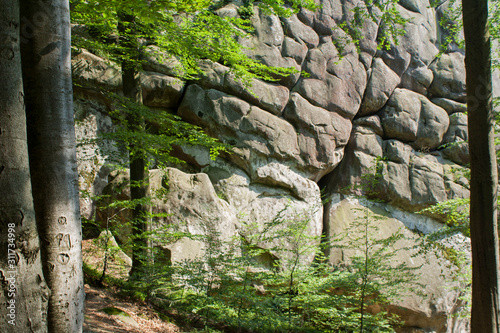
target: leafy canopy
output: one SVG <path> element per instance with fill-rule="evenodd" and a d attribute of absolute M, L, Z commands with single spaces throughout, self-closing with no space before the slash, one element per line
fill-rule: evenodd
<path fill-rule="evenodd" d="M 237 15 L 217 15 L 217 8 L 222 7 L 228 1 L 188 0 L 154 0 L 150 1 L 134 0 L 129 1 L 113 0 L 104 1 L 94 0 L 71 0 L 72 22 L 86 26 L 90 35 L 74 37 L 74 47 L 91 50 L 115 61 L 134 61 L 138 54 L 151 54 L 161 56 L 156 50 L 160 50 L 163 61 L 175 59 L 177 64 L 177 76 L 192 80 L 202 72 L 198 62 L 203 58 L 226 65 L 239 77 L 245 79 L 255 77 L 271 81 L 275 75 L 284 76 L 294 73 L 295 69 L 275 67 L 270 67 L 246 56 L 239 39 L 247 37 L 252 30 L 249 18 L 243 18 Z M 284 0 L 263 0 L 258 5 L 268 14 L 275 14 L 279 16 L 290 16 L 302 7 L 313 9 L 317 8 L 313 0 L 289 0 L 285 6 Z M 134 16 L 136 31 L 128 30 L 138 41 L 136 54 L 131 54 L 130 50 L 119 43 L 119 33 L 120 15 Z M 247 6 L 252 6 L 253 1 L 245 1 Z M 152 44 L 159 48 L 150 48 Z"/>

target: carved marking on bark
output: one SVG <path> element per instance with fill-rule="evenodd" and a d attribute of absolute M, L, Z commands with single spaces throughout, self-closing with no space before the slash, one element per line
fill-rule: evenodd
<path fill-rule="evenodd" d="M 42 56 L 46 55 L 57 49 L 61 47 L 62 43 L 61 41 L 57 41 L 49 44 L 44 48 L 40 51 L 39 55 Z"/>
<path fill-rule="evenodd" d="M 58 242 L 58 246 L 60 250 L 70 250 L 72 246 L 71 245 L 70 235 L 69 234 L 65 234 L 59 233 L 55 238 Z"/>
<path fill-rule="evenodd" d="M 25 258 L 27 264 L 34 264 L 38 256 L 39 250 L 38 248 L 30 251 L 23 251 L 23 254 Z"/>
<path fill-rule="evenodd" d="M 58 223 L 61 225 L 66 225 L 67 223 L 67 218 L 64 216 L 62 216 L 58 218 Z"/>
<path fill-rule="evenodd" d="M 19 26 L 19 22 L 18 22 L 15 20 L 10 20 L 8 24 L 10 28 L 15 29 L 17 29 Z"/>
<path fill-rule="evenodd" d="M 50 295 L 50 291 L 46 283 L 46 282 L 42 276 L 38 274 L 37 277 L 37 282 L 39 286 L 42 291 L 42 295 L 43 301 L 48 303 L 49 295 Z"/>
<path fill-rule="evenodd" d="M 38 5 L 36 11 L 33 15 L 31 20 L 26 17 L 22 17 L 21 22 L 21 43 L 27 43 L 29 38 L 30 40 L 33 36 L 33 32 L 36 27 L 40 29 L 44 27 L 45 25 L 49 23 L 50 19 L 49 13 L 50 15 L 52 8 L 50 6 L 50 0 L 47 4 L 42 1 L 38 1 Z"/>
<path fill-rule="evenodd" d="M 7 60 L 11 60 L 14 59 L 15 55 L 14 50 L 11 48 L 5 48 L 0 51 L 0 57 L 1 57 Z"/>
<path fill-rule="evenodd" d="M 65 253 L 61 253 L 57 258 L 57 261 L 62 265 L 67 265 L 69 263 L 70 259 L 70 258 L 69 254 Z"/>
<path fill-rule="evenodd" d="M 24 226 L 23 225 L 24 218 L 25 218 L 23 213 L 22 210 L 18 210 L 19 214 L 20 212 L 21 217 L 18 223 L 18 227 Z"/>
<path fill-rule="evenodd" d="M 48 262 L 47 264 L 49 268 L 50 271 L 53 272 L 55 268 L 55 264 L 51 262 Z"/>
<path fill-rule="evenodd" d="M 40 27 L 44 27 L 48 22 L 50 18 L 49 18 L 47 14 L 40 11 L 37 11 L 33 16 L 33 21 L 36 26 Z"/>
<path fill-rule="evenodd" d="M 6 166 L 0 166 L 0 174 L 4 171 L 5 167 Z M 1 135 L 1 131 L 0 129 L 0 133 Z"/>
<path fill-rule="evenodd" d="M 74 277 L 77 273 L 77 270 L 75 265 L 73 265 L 70 272 L 69 271 L 69 276 L 70 278 Z M 78 287 L 77 292 L 77 294 L 80 289 L 80 287 Z"/>
<path fill-rule="evenodd" d="M 21 37 L 21 43 L 28 43 L 29 39 L 31 39 L 33 36 L 33 32 L 34 28 L 32 23 L 25 17 L 22 18 Z"/>

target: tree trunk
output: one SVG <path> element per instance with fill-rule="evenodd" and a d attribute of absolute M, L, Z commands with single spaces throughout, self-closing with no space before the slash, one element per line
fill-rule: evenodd
<path fill-rule="evenodd" d="M 138 66 L 135 62 L 139 60 L 138 42 L 136 37 L 135 20 L 134 16 L 123 12 L 119 14 L 119 20 L 120 42 L 126 53 L 121 65 L 122 72 L 123 92 L 124 96 L 139 104 L 142 104 L 142 91 Z M 146 160 L 141 151 L 141 143 L 129 142 L 129 158 L 131 193 L 131 200 L 139 200 L 147 197 L 149 190 L 148 182 L 149 174 Z M 131 276 L 140 271 L 147 256 L 148 242 L 144 235 L 148 229 L 148 209 L 147 205 L 137 204 L 132 212 L 134 244 L 133 243 L 132 267 Z M 144 122 L 138 115 L 130 114 L 128 118 L 128 126 L 127 130 L 134 132 L 144 130 Z"/>
<path fill-rule="evenodd" d="M 20 22 L 18 1 L 0 0 L 0 77 L 2 84 L 0 91 L 0 188 L 2 192 L 0 199 L 0 283 L 2 287 L 0 299 L 0 332 L 47 332 L 47 312 L 49 293 L 42 271 L 39 242 L 35 219 L 30 179 L 22 80 L 19 29 Z"/>
<path fill-rule="evenodd" d="M 468 113 L 468 122 L 471 176 L 470 187 L 471 194 L 470 213 L 470 221 L 472 252 L 472 306 L 471 329 L 472 333 L 499 333 L 499 297 L 498 293 L 499 279 L 499 251 L 496 207 L 497 203 L 497 171 L 494 141 L 494 116 L 492 106 L 492 96 L 490 42 L 488 30 L 488 0 L 463 0 L 463 13 L 466 48 L 466 59 L 465 57 Z"/>
<path fill-rule="evenodd" d="M 75 137 L 73 111 L 70 51 L 70 21 L 68 0 L 39 1 L 33 0 L 24 0 L 20 6 L 24 24 L 21 28 L 25 38 L 21 46 L 24 87 L 26 98 L 26 110 L 28 129 L 28 143 L 35 212 L 41 243 L 41 252 L 44 274 L 52 293 L 49 300 L 48 317 L 49 332 L 67 332 L 76 333 L 82 331 L 84 298 L 81 246 L 81 231 Z"/>

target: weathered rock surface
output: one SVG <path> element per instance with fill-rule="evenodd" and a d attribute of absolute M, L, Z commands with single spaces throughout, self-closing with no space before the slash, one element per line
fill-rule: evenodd
<path fill-rule="evenodd" d="M 202 173 L 196 174 L 187 174 L 174 168 L 167 168 L 164 172 L 158 169 L 150 174 L 150 185 L 151 191 L 165 190 L 166 194 L 153 201 L 152 213 L 165 213 L 169 216 L 158 220 L 159 224 L 168 225 L 173 224 L 179 226 L 182 231 L 195 235 L 215 238 L 224 241 L 228 241 L 235 236 L 240 224 L 237 218 L 237 211 L 224 200 L 219 198 L 207 174 Z M 175 262 L 200 257 L 207 248 L 208 244 L 202 240 L 185 237 L 177 241 L 161 246 L 170 253 L 170 261 Z"/>
<path fill-rule="evenodd" d="M 369 196 L 386 202 L 379 210 L 389 209 L 387 235 L 403 225 L 411 229 L 410 220 L 425 234 L 443 225 L 438 221 L 397 211 L 394 206 L 411 213 L 443 200 L 468 197 L 468 180 L 461 176 L 469 160 L 465 97 L 464 53 L 452 44 L 442 56 L 437 57 L 445 33 L 437 24 L 448 2 L 435 9 L 425 0 L 402 0 L 398 5 L 403 17 L 411 19 L 400 42 L 389 49 L 377 49 L 377 43 L 386 29 L 369 19 L 364 20 L 359 28 L 361 36 L 358 52 L 350 37 L 340 26 L 345 20 L 352 29 L 353 10 L 358 2 L 349 0 L 317 0 L 323 6 L 316 12 L 303 10 L 287 19 L 267 15 L 256 8 L 252 21 L 256 30 L 251 38 L 239 40 L 249 56 L 268 65 L 290 67 L 309 73 L 306 77 L 297 72 L 286 78 L 277 77 L 275 83 L 252 79 L 250 88 L 241 82 L 223 64 L 203 62 L 204 75 L 197 81 L 184 82 L 176 78 L 180 71 L 178 62 L 170 57 L 149 56 L 141 79 L 145 105 L 161 110 L 175 111 L 185 120 L 202 127 L 204 131 L 233 146 L 232 152 L 212 161 L 203 149 L 182 147 L 181 157 L 191 164 L 179 170 L 168 168 L 169 188 L 167 203 L 157 202 L 155 209 L 173 214 L 167 223 L 186 221 L 189 231 L 201 234 L 217 229 L 225 238 L 236 232 L 251 232 L 244 225 L 256 222 L 261 228 L 287 206 L 290 219 L 296 212 L 307 212 L 310 219 L 309 234 L 315 236 L 337 230 L 330 224 L 342 217 L 346 225 L 354 218 L 352 211 L 357 204 L 345 199 L 327 207 L 324 216 L 321 206 L 320 186 L 328 197 L 336 198 L 339 193 L 364 195 L 371 178 L 377 182 Z M 449 315 L 458 307 L 457 293 L 447 290 L 448 282 L 431 274 L 444 264 L 439 257 L 428 257 L 424 263 L 431 296 L 422 302 L 409 298 L 399 304 L 406 309 L 407 329 L 449 333 L 468 332 L 467 324 Z M 81 83 L 118 92 L 122 87 L 118 67 L 84 50 L 73 58 L 75 80 Z M 93 136 L 112 127 L 106 102 L 91 90 L 78 89 L 79 100 L 76 104 L 79 137 Z M 83 154 L 92 155 L 92 150 L 80 151 L 82 188 L 100 195 L 108 179 L 109 169 L 103 167 L 104 158 L 83 159 Z M 205 245 L 187 239 L 166 247 L 174 260 L 200 255 Z M 217 10 L 221 16 L 237 17 L 237 1 Z M 92 217 L 95 203 L 82 198 L 85 216 Z M 160 176 L 152 172 L 152 187 L 164 188 Z M 408 240 L 417 239 L 416 235 L 407 230 Z M 273 244 L 258 244 L 269 249 Z"/>
<path fill-rule="evenodd" d="M 160 73 L 143 71 L 141 74 L 141 82 L 144 105 L 151 107 L 174 108 L 178 106 L 186 83 L 179 79 Z"/>
<path fill-rule="evenodd" d="M 425 95 L 429 87 L 433 80 L 434 76 L 433 72 L 419 59 L 413 58 L 409 66 L 406 71 L 401 78 L 401 83 L 400 87 L 406 89 L 411 90 L 420 94 Z M 444 107 L 436 103 L 439 106 Z"/>
<path fill-rule="evenodd" d="M 329 112 L 321 108 L 312 105 L 297 93 L 293 93 L 287 106 L 284 113 L 284 118 L 293 125 L 298 134 L 298 142 L 300 151 L 300 155 L 307 169 L 313 170 L 313 168 L 320 172 L 314 172 L 313 180 L 318 180 L 325 174 L 333 170 L 338 164 L 342 160 L 344 147 L 347 143 L 352 125 L 350 121 L 334 112 Z"/>
<path fill-rule="evenodd" d="M 465 332 L 469 330 L 468 321 L 464 318 L 452 316 L 456 311 L 461 309 L 463 305 L 459 298 L 467 281 L 457 281 L 451 282 L 456 267 L 446 259 L 445 252 L 428 252 L 417 254 L 415 247 L 419 242 L 419 233 L 429 233 L 439 230 L 440 224 L 425 216 L 403 212 L 391 206 L 383 204 L 376 204 L 350 197 L 344 197 L 333 194 L 325 210 L 326 230 L 327 237 L 335 237 L 344 233 L 355 234 L 362 226 L 354 226 L 352 222 L 374 215 L 373 221 L 370 221 L 370 236 L 377 240 L 386 239 L 398 232 L 403 233 L 403 238 L 397 242 L 391 250 L 395 252 L 394 264 L 406 263 L 410 267 L 418 268 L 411 273 L 415 275 L 415 280 L 425 286 L 424 290 L 425 296 L 420 296 L 414 293 L 414 286 L 405 286 L 411 289 L 401 294 L 402 298 L 394 303 L 391 309 L 405 321 L 405 327 L 417 328 L 423 332 Z M 331 248 L 330 259 L 333 265 L 346 261 L 354 255 L 359 254 L 360 249 L 349 249 Z M 470 243 L 466 238 L 460 235 L 455 235 L 441 241 L 444 248 L 448 247 L 461 251 L 468 251 Z M 442 285 L 448 285 L 448 289 L 443 289 Z"/>
<path fill-rule="evenodd" d="M 279 116 L 282 112 L 288 100 L 289 94 L 289 90 L 285 87 L 255 79 L 251 80 L 251 86 L 246 86 L 244 82 L 235 78 L 228 68 L 217 63 L 204 62 L 202 65 L 204 72 L 201 81 L 204 87 L 212 88 L 240 98 L 267 111 Z"/>
<path fill-rule="evenodd" d="M 204 169 L 214 184 L 214 186 L 237 212 L 242 219 L 241 233 L 245 235 L 258 233 L 262 231 L 265 225 L 279 217 L 284 221 L 283 228 L 298 217 L 309 221 L 305 236 L 312 237 L 318 237 L 322 234 L 323 218 L 323 211 L 321 207 L 321 198 L 319 188 L 315 182 L 305 178 L 278 162 L 273 162 L 261 166 L 250 176 L 234 166 L 220 162 Z M 265 249 L 276 246 L 281 240 L 269 243 L 257 245 Z M 309 257 L 304 259 L 310 261 L 314 258 Z M 272 254 L 279 258 L 279 254 Z"/>
<path fill-rule="evenodd" d="M 430 68 L 434 74 L 434 80 L 429 88 L 429 92 L 434 97 L 446 98 L 460 102 L 464 102 L 466 94 L 465 87 L 464 54 L 458 52 L 454 52 L 449 54 L 444 54 L 433 63 L 431 64 Z"/>
<path fill-rule="evenodd" d="M 260 232 L 266 223 L 270 223 L 280 215 L 285 221 L 282 227 L 286 227 L 297 216 L 308 220 L 307 236 L 318 237 L 322 234 L 323 213 L 319 188 L 316 183 L 301 176 L 277 163 L 261 166 L 251 178 L 230 164 L 219 163 L 204 169 L 205 173 L 188 174 L 174 168 L 163 170 L 154 170 L 150 172 L 149 186 L 152 197 L 151 212 L 163 216 L 154 219 L 157 225 L 166 227 L 174 225 L 182 231 L 199 237 L 197 239 L 186 237 L 160 245 L 167 253 L 170 261 L 177 262 L 202 256 L 208 245 L 203 241 L 203 237 L 214 237 L 223 242 L 230 242 L 237 233 L 248 235 Z M 98 219 L 104 226 L 109 218 L 114 218 L 111 228 L 118 228 L 119 241 L 124 244 L 132 231 L 126 222 L 132 217 L 129 210 L 101 209 L 98 213 Z M 128 173 L 119 173 L 103 191 L 109 194 L 114 193 L 114 199 L 126 200 L 130 199 L 129 187 L 123 186 L 129 182 Z M 260 243 L 259 246 L 265 249 L 276 245 L 272 243 Z M 313 257 L 303 259 L 311 262 Z M 274 255 L 280 259 L 280 253 Z"/>
<path fill-rule="evenodd" d="M 391 97 L 387 104 L 380 113 L 381 120 L 384 128 L 386 138 L 395 139 L 408 143 L 418 150 L 434 150 L 442 143 L 443 137 L 448 130 L 449 122 L 448 115 L 445 110 L 435 105 L 423 96 L 414 92 L 403 89 L 397 89 Z"/>
<path fill-rule="evenodd" d="M 371 69 L 369 70 L 370 76 L 368 84 L 364 94 L 364 98 L 358 116 L 367 116 L 380 110 L 389 99 L 389 98 L 402 79 L 395 73 L 379 58 L 374 58 Z"/>
<path fill-rule="evenodd" d="M 87 51 L 83 50 L 82 52 L 73 56 L 72 61 L 73 76 L 81 83 L 86 85 L 95 86 L 108 89 L 113 91 L 119 89 L 122 83 L 122 79 L 120 69 L 118 65 L 105 60 Z"/>
<path fill-rule="evenodd" d="M 463 170 L 463 167 L 443 158 L 437 151 L 435 155 L 415 151 L 410 145 L 394 139 L 384 140 L 381 135 L 377 134 L 375 122 L 370 125 L 366 120 L 354 126 L 349 143 L 345 148 L 346 154 L 342 162 L 329 177 L 328 184 L 329 191 L 336 192 L 363 194 L 366 190 L 377 193 L 372 195 L 393 205 L 404 208 L 409 211 L 418 211 L 432 204 L 454 198 L 461 198 L 468 197 L 468 183 L 450 176 L 457 170 Z M 369 183 L 374 183 L 373 187 Z"/>

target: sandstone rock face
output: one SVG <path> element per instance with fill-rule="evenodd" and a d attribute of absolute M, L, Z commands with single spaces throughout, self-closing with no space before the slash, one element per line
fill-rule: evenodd
<path fill-rule="evenodd" d="M 102 154 L 102 151 L 114 152 L 115 150 L 111 143 L 102 145 L 81 145 L 77 147 L 79 176 L 79 186 L 81 190 L 85 190 L 90 194 L 101 194 L 104 188 L 108 183 L 108 175 L 111 169 L 105 166 L 107 156 Z M 79 140 L 86 140 L 95 139 L 99 133 L 110 132 L 113 127 L 112 119 L 108 116 L 104 106 L 98 102 L 91 99 L 83 99 L 81 96 L 75 95 L 74 102 L 74 106 L 76 126 L 76 135 Z M 87 219 L 91 219 L 95 216 L 96 203 L 88 196 L 81 195 L 80 200 L 81 216 Z"/>
<path fill-rule="evenodd" d="M 465 89 L 464 55 L 459 52 L 454 52 L 449 54 L 445 54 L 434 62 L 430 67 L 434 74 L 434 79 L 428 91 L 435 97 L 446 98 L 464 103 L 466 94 Z"/>
<path fill-rule="evenodd" d="M 232 145 L 232 152 L 212 161 L 204 149 L 180 147 L 176 153 L 190 164 L 167 170 L 169 189 L 167 201 L 156 203 L 155 210 L 172 213 L 168 224 L 186 220 L 189 231 L 202 234 L 215 229 L 225 237 L 238 233 L 255 233 L 285 208 L 290 219 L 300 212 L 309 217 L 308 234 L 312 236 L 336 232 L 333 223 L 343 217 L 346 224 L 354 218 L 351 212 L 357 203 L 340 199 L 323 210 L 320 188 L 329 199 L 349 194 L 366 195 L 370 185 L 369 198 L 385 201 L 379 210 L 391 210 L 385 230 L 389 234 L 401 226 L 414 228 L 404 221 L 413 221 L 423 233 L 428 233 L 443 225 L 438 221 L 409 214 L 444 200 L 468 197 L 468 180 L 462 176 L 469 161 L 465 96 L 464 52 L 453 45 L 438 58 L 443 33 L 437 23 L 447 2 L 435 9 L 425 0 L 403 0 L 397 4 L 402 16 L 411 19 L 405 28 L 406 34 L 388 50 L 376 47 L 386 28 L 368 18 L 358 27 L 353 26 L 354 9 L 359 2 L 352 0 L 317 0 L 323 6 L 316 12 L 303 10 L 287 19 L 267 15 L 256 7 L 252 22 L 256 30 L 250 38 L 239 40 L 250 57 L 272 66 L 292 67 L 307 74 L 296 73 L 269 83 L 255 78 L 248 87 L 222 64 L 202 61 L 203 74 L 198 81 L 182 81 L 175 77 L 180 73 L 178 61 L 166 55 L 163 62 L 152 56 L 147 59 L 141 79 L 145 105 L 174 113 L 225 143 Z M 456 310 L 458 294 L 447 290 L 448 281 L 428 275 L 430 297 L 421 302 L 409 298 L 397 305 L 406 309 L 407 331 L 412 329 L 429 332 L 468 332 L 467 324 L 450 315 Z M 88 52 L 74 55 L 75 80 L 86 85 L 118 91 L 122 88 L 118 67 Z M 78 89 L 79 99 L 76 105 L 79 138 L 112 129 L 107 102 L 88 89 Z M 92 155 L 92 150 L 81 150 L 82 189 L 101 195 L 110 170 L 103 166 L 105 158 L 84 159 L 83 154 Z M 203 254 L 205 243 L 184 240 L 167 246 L 174 261 Z M 237 17 L 239 2 L 232 2 L 216 11 L 222 16 Z M 361 33 L 358 49 L 340 25 L 344 22 Z M 428 274 L 445 264 L 437 257 L 428 257 L 424 274 Z M 92 217 L 95 202 L 82 198 L 85 216 Z M 153 171 L 151 186 L 165 187 L 165 181 Z M 407 230 L 409 239 L 417 239 L 417 235 Z M 273 244 L 258 244 L 263 248 L 271 248 Z M 257 229 L 246 228 L 256 222 Z"/>
<path fill-rule="evenodd" d="M 204 173 L 188 174 L 174 168 L 163 170 L 154 170 L 150 171 L 149 188 L 152 196 L 151 213 L 164 216 L 155 219 L 156 224 L 166 226 L 173 225 L 195 237 L 185 237 L 160 245 L 168 255 L 170 262 L 177 262 L 202 256 L 207 249 L 208 244 L 203 241 L 203 237 L 214 237 L 227 244 L 239 233 L 247 236 L 261 232 L 266 223 L 270 223 L 281 213 L 285 219 L 284 227 L 293 221 L 294 217 L 299 215 L 308 220 L 307 235 L 311 237 L 318 237 L 322 234 L 323 213 L 319 188 L 315 183 L 298 175 L 278 164 L 262 165 L 252 179 L 231 165 L 221 163 L 207 168 Z M 131 217 L 131 212 L 127 210 L 106 209 L 99 211 L 98 218 L 104 226 L 107 219 L 113 217 L 121 223 L 113 222 L 112 228 L 118 228 L 119 240 L 123 245 L 132 231 L 129 227 L 123 227 Z M 122 185 L 129 182 L 128 173 L 120 173 L 104 188 L 104 193 L 120 193 L 114 198 L 124 200 L 130 199 L 130 190 Z M 272 243 L 257 244 L 264 249 L 277 245 Z M 310 262 L 314 257 L 303 258 Z M 274 254 L 278 260 L 281 254 Z M 259 225 L 254 225 L 257 220 Z"/>
<path fill-rule="evenodd" d="M 271 223 L 275 218 L 280 217 L 284 220 L 282 227 L 286 228 L 287 224 L 292 223 L 298 217 L 309 220 L 305 237 L 318 237 L 322 234 L 323 218 L 323 211 L 321 207 L 321 198 L 319 188 L 315 182 L 305 178 L 283 165 L 277 162 L 262 165 L 250 176 L 231 165 L 219 162 L 212 166 L 208 167 L 204 170 L 209 176 L 215 187 L 226 199 L 229 204 L 235 208 L 242 220 L 241 233 L 245 236 L 261 233 L 266 224 Z M 279 244 L 271 242 L 258 244 L 263 249 L 270 248 Z M 314 257 L 303 258 L 310 262 Z M 279 258 L 279 254 L 271 253 Z"/>
<path fill-rule="evenodd" d="M 149 72 L 143 72 L 141 75 L 141 82 L 144 105 L 151 107 L 174 108 L 178 106 L 184 89 L 185 83 L 179 79 L 161 73 Z"/>
<path fill-rule="evenodd" d="M 229 240 L 236 235 L 239 225 L 236 210 L 225 201 L 219 198 L 210 180 L 206 174 L 187 174 L 169 167 L 165 172 L 157 171 L 150 174 L 150 182 L 151 192 L 165 189 L 167 193 L 160 199 L 153 201 L 152 213 L 165 213 L 169 216 L 157 222 L 167 225 L 172 224 L 181 226 L 181 230 L 197 236 L 214 237 L 221 240 Z M 208 245 L 203 240 L 193 239 L 186 237 L 172 243 L 161 245 L 165 250 L 169 251 L 171 262 L 177 262 L 202 256 Z"/>
<path fill-rule="evenodd" d="M 329 187 L 332 192 L 353 192 L 359 194 L 364 193 L 357 184 L 367 187 L 371 181 L 376 183 L 371 190 L 376 192 L 375 196 L 387 202 L 410 211 L 418 211 L 430 205 L 450 199 L 468 197 L 468 182 L 456 179 L 452 176 L 455 170 L 465 170 L 462 166 L 442 157 L 440 153 L 428 154 L 415 151 L 412 146 L 395 139 L 384 140 L 373 128 L 363 125 L 354 126 L 349 143 L 345 148 L 346 154 L 340 166 L 330 175 Z M 368 174 L 374 175 L 367 178 Z"/>
<path fill-rule="evenodd" d="M 114 90 L 119 89 L 122 83 L 122 80 L 119 66 L 104 60 L 89 52 L 85 51 L 75 55 L 72 59 L 73 76 L 75 76 L 79 82 L 93 86 Z"/>
<path fill-rule="evenodd" d="M 421 95 L 408 90 L 399 89 L 394 92 L 389 101 L 382 111 L 380 116 L 384 129 L 387 138 L 396 139 L 404 142 L 408 142 L 417 150 L 434 150 L 441 144 L 444 134 L 448 131 L 449 121 L 448 115 L 445 110 L 435 105 Z"/>
<path fill-rule="evenodd" d="M 365 116 L 379 111 L 389 99 L 389 98 L 402 79 L 395 73 L 379 58 L 375 58 L 372 64 L 369 82 L 365 91 L 363 103 L 358 116 Z"/>
<path fill-rule="evenodd" d="M 204 87 L 215 89 L 240 98 L 269 112 L 279 116 L 282 112 L 285 106 L 288 101 L 289 89 L 280 85 L 272 84 L 259 80 L 255 79 L 251 81 L 251 86 L 249 87 L 235 77 L 230 72 L 228 67 L 215 63 L 205 62 L 202 66 L 204 73 L 201 81 Z"/>
<path fill-rule="evenodd" d="M 376 204 L 349 197 L 333 195 L 325 212 L 327 235 L 331 237 L 347 232 L 354 234 L 357 229 L 352 224 L 365 216 L 366 211 L 378 217 L 371 222 L 371 236 L 378 240 L 385 239 L 399 232 L 404 236 L 390 249 L 396 253 L 394 264 L 405 263 L 410 267 L 416 267 L 415 280 L 425 285 L 424 296 L 418 296 L 412 292 L 413 286 L 409 286 L 411 291 L 401 294 L 402 298 L 395 303 L 393 311 L 401 316 L 405 321 L 405 326 L 424 332 L 467 332 L 469 328 L 466 318 L 453 317 L 453 313 L 463 306 L 459 298 L 466 281 L 460 281 L 450 282 L 454 268 L 453 263 L 448 262 L 444 254 L 439 252 L 418 254 L 413 247 L 418 243 L 419 235 L 414 232 L 427 233 L 440 229 L 440 225 L 429 218 L 421 215 L 407 213 L 385 204 Z M 330 261 L 334 264 L 347 260 L 354 255 L 359 254 L 359 250 L 332 248 L 330 255 Z M 444 247 L 453 245 L 456 250 L 468 250 L 470 243 L 464 236 L 455 235 L 441 241 Z M 443 289 L 442 285 L 448 285 L 450 289 Z"/>
<path fill-rule="evenodd" d="M 284 118 L 293 125 L 297 133 L 301 133 L 298 137 L 298 142 L 300 151 L 300 155 L 305 167 L 313 172 L 312 177 L 314 180 L 318 180 L 325 174 L 333 170 L 338 164 L 342 160 L 344 147 L 347 143 L 352 125 L 350 121 L 337 113 L 325 111 L 327 110 L 312 105 L 297 93 L 293 93 L 287 106 L 284 113 Z"/>

